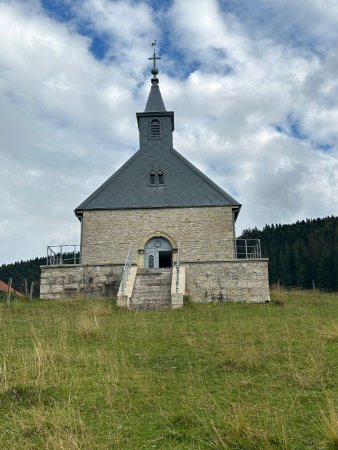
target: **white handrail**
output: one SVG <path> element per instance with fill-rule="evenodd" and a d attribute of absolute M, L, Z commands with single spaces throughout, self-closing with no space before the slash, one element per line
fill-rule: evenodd
<path fill-rule="evenodd" d="M 121 294 L 124 295 L 130 271 L 131 264 L 132 248 L 133 244 L 131 243 L 129 247 L 129 248 L 125 264 L 124 265 L 122 272 L 121 289 Z"/>
<path fill-rule="evenodd" d="M 178 293 L 179 289 L 179 278 L 180 260 L 180 241 L 178 244 L 177 258 L 176 265 L 176 293 Z"/>

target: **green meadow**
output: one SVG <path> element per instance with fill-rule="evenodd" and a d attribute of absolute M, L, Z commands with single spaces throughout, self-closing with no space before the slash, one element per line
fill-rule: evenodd
<path fill-rule="evenodd" d="M 296 291 L 274 291 L 271 304 L 194 304 L 188 301 L 183 310 L 134 312 L 117 309 L 112 300 L 75 300 L 35 301 L 15 300 L 8 306 L 2 299 L 0 308 L 0 450 L 74 449 L 216 449 L 242 450 L 289 449 L 301 450 L 338 449 L 338 295 Z"/>

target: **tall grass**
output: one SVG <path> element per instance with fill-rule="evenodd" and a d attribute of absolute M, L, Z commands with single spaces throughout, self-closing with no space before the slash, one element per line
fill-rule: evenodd
<path fill-rule="evenodd" d="M 182 310 L 137 313 L 116 308 L 112 300 L 87 301 L 81 300 L 13 302 L 9 307 L 0 302 L 0 449 L 177 449 L 282 450 L 338 449 L 337 401 L 338 397 L 338 343 L 337 334 L 338 296 L 304 292 L 275 291 L 271 304 L 189 304 Z"/>

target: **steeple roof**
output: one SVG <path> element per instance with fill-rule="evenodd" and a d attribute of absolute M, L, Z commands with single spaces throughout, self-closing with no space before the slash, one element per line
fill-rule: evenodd
<path fill-rule="evenodd" d="M 151 84 L 152 84 L 148 99 L 145 110 L 145 112 L 161 112 L 166 111 L 164 104 L 159 87 L 159 81 L 157 77 L 159 71 L 156 65 L 156 60 L 162 59 L 161 57 L 157 57 L 155 47 L 156 49 L 156 40 L 152 43 L 153 51 L 153 56 L 148 59 L 153 61 L 153 66 L 151 72 L 153 76 L 151 80 Z"/>
<path fill-rule="evenodd" d="M 75 209 L 75 213 L 80 217 L 85 210 L 107 210 L 161 208 L 199 207 L 229 206 L 238 212 L 241 206 L 238 202 L 217 185 L 173 148 L 172 139 L 174 116 L 173 111 L 166 111 L 159 88 L 158 71 L 156 64 L 157 57 L 154 50 L 153 62 L 151 87 L 145 111 L 137 114 L 140 136 L 140 149 L 119 169 L 91 195 Z M 160 173 L 163 181 L 155 186 L 151 181 L 151 174 L 157 177 Z M 154 120 L 157 134 L 153 136 L 151 125 Z"/>
<path fill-rule="evenodd" d="M 161 94 L 159 87 L 159 82 L 158 77 L 154 76 L 151 81 L 152 84 L 149 95 L 145 110 L 145 112 L 159 112 L 166 111 L 166 110 Z"/>

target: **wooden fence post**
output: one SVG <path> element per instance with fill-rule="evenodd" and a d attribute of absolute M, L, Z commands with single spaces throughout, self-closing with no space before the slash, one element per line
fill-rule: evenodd
<path fill-rule="evenodd" d="M 10 304 L 11 291 L 12 281 L 12 277 L 9 278 L 9 279 L 7 291 L 6 304 Z"/>
<path fill-rule="evenodd" d="M 30 301 L 32 301 L 33 295 L 34 282 L 31 283 L 30 292 L 30 297 L 29 295 Z"/>
<path fill-rule="evenodd" d="M 27 279 L 25 277 L 24 283 L 25 293 L 26 299 L 28 296 L 28 290 Z"/>

